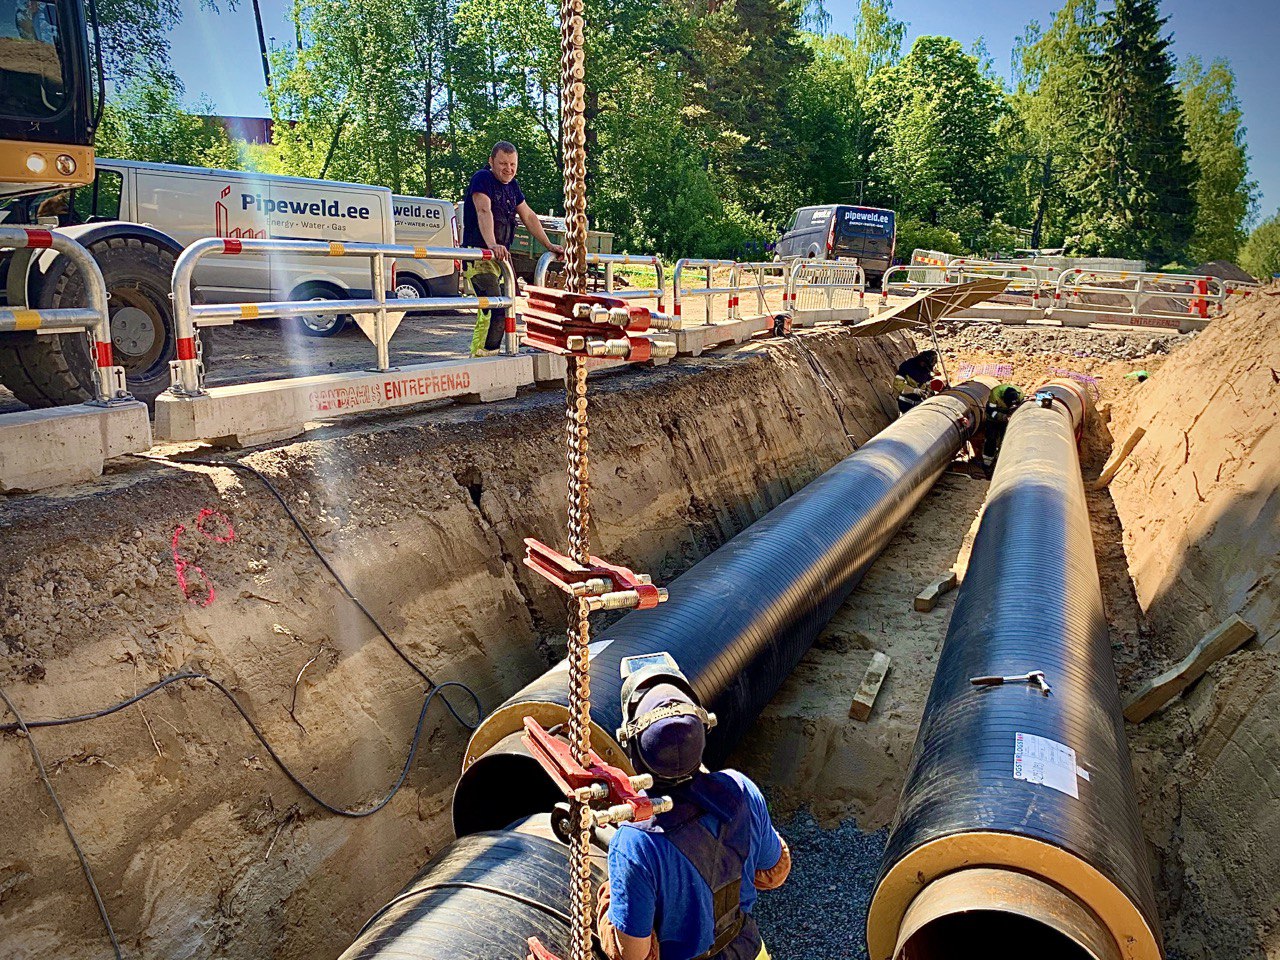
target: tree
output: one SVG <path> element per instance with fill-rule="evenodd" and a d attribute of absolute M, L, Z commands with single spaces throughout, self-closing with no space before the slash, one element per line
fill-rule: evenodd
<path fill-rule="evenodd" d="M 202 101 L 196 103 L 196 113 L 184 111 L 181 101 L 182 88 L 172 77 L 154 73 L 148 77 L 136 77 L 122 85 L 107 101 L 96 137 L 97 152 L 104 157 L 182 164 L 235 170 L 241 165 L 239 152 L 222 127 L 201 114 L 212 114 L 212 105 Z"/>
<path fill-rule="evenodd" d="M 1188 149 L 1199 173 L 1195 189 L 1196 216 L 1189 251 L 1192 263 L 1220 260 L 1232 261 L 1247 237 L 1244 225 L 1256 206 L 1257 186 L 1250 178 L 1241 109 L 1235 94 L 1235 75 L 1225 60 L 1214 60 L 1206 71 L 1198 57 L 1188 57 L 1179 70 L 1179 88 L 1187 124 Z"/>
<path fill-rule="evenodd" d="M 893 203 L 901 214 L 935 225 L 942 223 L 949 208 L 975 206 L 988 218 L 1002 208 L 1005 199 L 1000 171 L 1004 161 L 998 135 L 1001 120 L 1010 112 L 1005 94 L 992 77 L 984 73 L 977 58 L 964 52 L 957 40 L 928 36 L 919 38 L 903 61 L 877 71 L 867 86 L 868 109 L 875 127 L 870 178 L 875 200 L 883 204 Z"/>
<path fill-rule="evenodd" d="M 1033 20 L 1015 44 L 1013 55 L 1015 88 L 1012 100 L 1018 123 L 1003 139 L 1009 146 L 1014 167 L 1009 176 L 1010 192 L 1023 209 L 1020 220 L 1038 222 L 1042 228 L 1036 242 L 1045 246 L 1060 246 L 1067 234 L 1075 233 L 1080 209 L 1069 192 L 1062 190 L 1063 173 L 1082 164 L 1081 146 L 1086 110 L 1082 94 L 1098 39 L 1097 0 L 1065 0 L 1046 30 Z"/>
<path fill-rule="evenodd" d="M 861 0 L 860 12 L 855 19 L 852 37 L 839 34 L 806 37 L 813 57 L 795 86 L 795 135 L 807 148 L 804 156 L 790 159 L 797 167 L 797 195 L 795 204 L 865 199 L 872 132 L 864 101 L 868 81 L 877 70 L 898 60 L 905 25 L 892 17 L 890 0 Z"/>
<path fill-rule="evenodd" d="M 1159 267 L 1182 256 L 1194 228 L 1196 170 L 1187 148 L 1186 126 L 1173 77 L 1174 65 L 1169 49 L 1170 39 L 1160 34 L 1167 20 L 1159 16 L 1158 0 L 1116 0 L 1115 8 L 1104 16 L 1097 54 L 1091 56 L 1085 83 L 1084 107 L 1088 120 L 1084 127 L 1082 160 L 1070 180 L 1081 210 L 1075 248 L 1083 253 L 1139 258 Z"/>
<path fill-rule="evenodd" d="M 1260 224 L 1253 232 L 1240 250 L 1240 265 L 1247 271 L 1260 279 L 1265 280 L 1280 273 L 1280 210 L 1274 215 Z"/>

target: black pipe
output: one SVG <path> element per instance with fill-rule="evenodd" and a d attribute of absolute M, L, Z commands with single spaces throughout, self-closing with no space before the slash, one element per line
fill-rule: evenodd
<path fill-rule="evenodd" d="M 1076 444 L 1088 400 L 1073 384 L 1053 383 L 1015 412 L 1010 422 L 929 696 L 867 921 L 870 960 L 941 957 L 962 940 L 1010 947 L 999 952 L 1152 960 L 1160 957 L 1159 926 L 1137 806 Z M 972 677 L 1020 675 L 1042 670 L 1051 693 L 1032 683 L 974 686 Z M 1036 766 L 1046 747 L 1054 749 L 1047 767 Z"/>
<path fill-rule="evenodd" d="M 720 721 L 709 742 L 709 763 L 723 757 L 745 731 L 902 523 L 980 424 L 992 384 L 972 381 L 925 402 L 672 583 L 668 603 L 623 617 L 592 646 L 593 741 L 607 760 L 627 766 L 613 738 L 619 714 L 620 657 L 663 650 L 671 651 Z M 567 717 L 566 667 L 563 663 L 515 695 L 481 724 L 468 747 L 468 760 L 453 800 L 458 837 L 390 905 L 373 918 L 340 960 L 517 960 L 524 955 L 524 939 L 534 934 L 561 956 L 568 956 L 567 848 L 554 841 L 547 812 L 560 797 L 519 741 L 524 715 L 533 715 L 550 728 Z M 518 820 L 517 835 L 500 829 Z M 534 841 L 522 835 L 532 830 L 541 835 Z"/>
<path fill-rule="evenodd" d="M 607 762 L 629 766 L 613 737 L 620 722 L 620 662 L 624 657 L 666 650 L 673 655 L 719 723 L 708 738 L 707 762 L 714 766 L 730 752 L 908 516 L 981 423 L 991 385 L 972 381 L 929 399 L 671 583 L 668 601 L 656 609 L 629 614 L 605 631 L 593 647 L 591 672 L 593 743 Z M 568 718 L 567 663 L 562 663 L 509 699 L 483 722 L 473 735 L 452 807 L 457 835 L 496 828 L 546 807 L 538 791 L 509 789 L 509 783 L 529 785 L 546 778 L 514 737 L 528 714 L 550 727 Z"/>
<path fill-rule="evenodd" d="M 528 938 L 535 936 L 559 957 L 569 957 L 569 865 L 565 846 L 552 837 L 547 817 L 539 817 L 506 830 L 481 832 L 456 840 L 367 923 L 340 960 L 371 960 L 375 957 L 426 960 L 518 960 L 526 955 Z M 598 885 L 605 876 L 602 862 L 593 864 L 593 879 Z"/>

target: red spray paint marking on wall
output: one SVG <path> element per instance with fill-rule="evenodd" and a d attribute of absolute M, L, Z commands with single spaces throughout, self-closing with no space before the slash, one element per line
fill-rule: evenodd
<path fill-rule="evenodd" d="M 171 550 L 178 584 L 185 598 L 191 603 L 205 608 L 214 602 L 216 595 L 214 585 L 200 566 L 182 556 L 180 550 L 180 539 L 187 529 L 183 523 L 175 527 L 171 541 Z M 235 532 L 230 520 L 220 511 L 204 508 L 199 513 L 195 521 L 195 529 L 208 540 L 221 544 L 232 543 L 235 539 Z M 200 589 L 205 590 L 205 596 L 200 596 Z M 198 577 L 198 583 L 192 582 Z"/>

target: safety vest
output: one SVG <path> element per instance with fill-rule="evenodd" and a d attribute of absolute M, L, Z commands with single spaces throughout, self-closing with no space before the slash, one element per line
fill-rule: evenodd
<path fill-rule="evenodd" d="M 754 918 L 741 910 L 741 886 L 744 866 L 750 856 L 752 832 L 751 813 L 741 788 L 729 777 L 717 774 L 698 774 L 688 781 L 663 791 L 673 799 L 673 809 L 640 826 L 647 832 L 663 834 L 693 866 L 711 890 L 714 921 L 714 938 L 712 946 L 695 960 L 756 960 L 763 944 Z M 717 832 L 708 829 L 700 819 L 708 814 L 716 820 Z M 660 946 L 660 953 L 665 959 L 668 955 Z"/>

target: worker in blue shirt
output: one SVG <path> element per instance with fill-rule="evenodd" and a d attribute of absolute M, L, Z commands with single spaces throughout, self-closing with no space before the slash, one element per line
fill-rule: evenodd
<path fill-rule="evenodd" d="M 650 795 L 672 797 L 673 809 L 641 824 L 623 824 L 612 838 L 608 857 L 609 881 L 600 891 L 596 928 L 606 955 L 612 960 L 763 960 L 769 958 L 751 911 L 759 891 L 780 887 L 791 869 L 788 848 L 772 825 L 763 796 L 751 780 L 737 771 L 708 772 L 701 764 L 707 731 L 715 724 L 669 653 L 634 659 L 651 662 L 624 676 L 620 739 L 637 771 L 653 774 L 656 784 Z"/>

